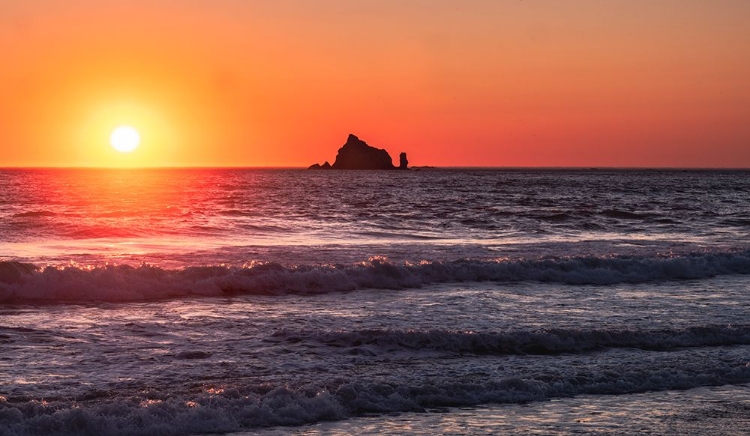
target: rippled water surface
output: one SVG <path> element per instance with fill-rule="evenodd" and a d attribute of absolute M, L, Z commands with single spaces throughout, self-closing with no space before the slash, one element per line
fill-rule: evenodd
<path fill-rule="evenodd" d="M 737 171 L 559 171 L 437 170 L 381 172 L 371 171 L 226 170 L 7 170 L 0 172 L 0 229 L 6 253 L 64 261 L 82 254 L 120 255 L 126 260 L 175 260 L 192 265 L 189 255 L 205 249 L 212 254 L 204 259 L 242 261 L 255 254 L 246 250 L 236 253 L 229 247 L 323 246 L 427 244 L 436 255 L 436 245 L 466 247 L 472 255 L 478 247 L 506 252 L 508 244 L 595 241 L 641 244 L 665 241 L 671 244 L 730 245 L 746 235 L 750 224 L 746 206 L 750 200 L 750 173 Z M 309 261 L 320 257 L 303 250 L 289 261 Z M 404 246 L 401 254 L 419 258 Z M 354 257 L 362 254 L 354 248 Z"/>
<path fill-rule="evenodd" d="M 750 243 L 750 173 L 738 171 L 467 170 L 351 171 L 165 169 L 161 170 L 0 170 L 0 434 L 212 434 L 248 432 L 315 434 L 438 433 L 594 434 L 598 432 L 680 434 L 711 427 L 715 434 L 740 434 L 750 418 L 747 385 L 750 381 Z"/>

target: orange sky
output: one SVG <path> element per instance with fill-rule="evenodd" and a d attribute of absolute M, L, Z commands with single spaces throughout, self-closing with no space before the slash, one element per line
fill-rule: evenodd
<path fill-rule="evenodd" d="M 246 0 L 3 0 L 0 5 L 0 166 L 303 166 L 332 159 L 350 132 L 393 155 L 406 150 L 413 165 L 460 166 L 609 166 L 750 167 L 750 2 L 679 0 L 466 1 Z M 109 132 L 122 123 L 137 127 L 144 141 L 133 154 L 119 154 L 108 145 Z"/>

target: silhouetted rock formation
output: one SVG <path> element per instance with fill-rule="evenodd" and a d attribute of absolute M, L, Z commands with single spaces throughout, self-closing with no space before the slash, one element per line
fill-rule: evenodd
<path fill-rule="evenodd" d="M 332 167 L 334 169 L 393 169 L 394 167 L 390 156 L 386 150 L 374 148 L 370 146 L 353 134 L 350 134 L 344 146 L 339 149 L 336 159 Z"/>
<path fill-rule="evenodd" d="M 407 156 L 405 152 L 401 152 L 399 158 L 400 160 L 399 169 L 408 169 L 408 163 Z"/>
<path fill-rule="evenodd" d="M 373 147 L 362 141 L 356 135 L 350 134 L 346 143 L 339 150 L 335 161 L 333 165 L 326 163 L 322 165 L 316 164 L 311 165 L 308 169 L 395 169 L 391 157 L 386 150 Z M 408 165 L 405 153 L 401 153 L 399 169 L 407 169 Z"/>
<path fill-rule="evenodd" d="M 316 163 L 307 168 L 309 169 L 331 169 L 331 166 L 329 162 L 328 161 L 324 161 L 326 162 L 322 165 Z"/>

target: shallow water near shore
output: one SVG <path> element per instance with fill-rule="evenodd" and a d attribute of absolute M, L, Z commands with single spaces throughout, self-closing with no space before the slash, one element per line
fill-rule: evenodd
<path fill-rule="evenodd" d="M 745 435 L 750 424 L 750 387 L 741 385 L 697 388 L 685 391 L 663 391 L 614 396 L 581 396 L 524 404 L 491 405 L 433 410 L 422 413 L 404 413 L 393 416 L 361 417 L 338 422 L 325 422 L 299 428 L 275 428 L 231 434 L 235 436 L 255 435 L 264 436 L 291 434 L 296 435 L 352 435 L 406 434 L 419 435 L 450 434 L 473 435 L 508 434 L 555 435 L 584 435 L 605 434 L 620 435 L 643 434 L 676 435 L 694 434 L 713 435 Z"/>

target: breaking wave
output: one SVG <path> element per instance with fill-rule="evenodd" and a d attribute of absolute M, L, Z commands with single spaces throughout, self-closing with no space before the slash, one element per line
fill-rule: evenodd
<path fill-rule="evenodd" d="M 582 367 L 565 372 L 550 372 L 526 377 L 498 376 L 483 373 L 474 376 L 427 378 L 417 376 L 404 380 L 373 379 L 357 380 L 342 378 L 326 382 L 297 385 L 280 385 L 250 382 L 198 386 L 187 391 L 176 392 L 172 389 L 149 389 L 137 391 L 94 391 L 76 398 L 48 398 L 41 400 L 26 397 L 0 396 L 0 433 L 10 436 L 35 434 L 56 435 L 173 435 L 235 432 L 270 426 L 295 426 L 327 420 L 339 420 L 355 416 L 403 412 L 423 412 L 448 407 L 495 403 L 520 403 L 585 394 L 624 394 L 651 390 L 684 389 L 700 386 L 746 383 L 750 381 L 750 368 L 741 359 L 735 358 L 706 365 L 699 363 L 675 366 L 670 363 L 651 363 L 646 367 L 609 369 L 594 367 Z"/>
<path fill-rule="evenodd" d="M 167 269 L 145 264 L 137 267 L 127 265 L 44 267 L 13 261 L 0 261 L 0 302 L 29 301 L 129 301 L 152 300 L 192 296 L 220 296 L 230 294 L 315 294 L 366 289 L 403 289 L 438 283 L 493 281 L 499 283 L 529 281 L 550 283 L 604 285 L 620 283 L 639 283 L 706 278 L 729 274 L 750 274 L 750 251 L 703 253 L 674 257 L 664 256 L 576 257 L 565 258 L 476 260 L 469 259 L 398 264 L 381 257 L 375 257 L 355 265 L 309 265 L 287 266 L 272 262 L 255 262 L 241 266 L 193 266 L 180 269 Z"/>

